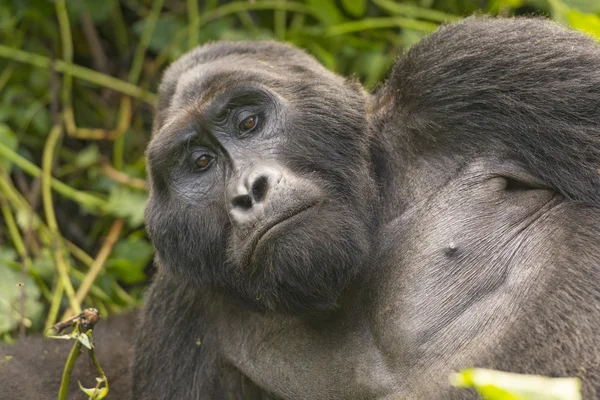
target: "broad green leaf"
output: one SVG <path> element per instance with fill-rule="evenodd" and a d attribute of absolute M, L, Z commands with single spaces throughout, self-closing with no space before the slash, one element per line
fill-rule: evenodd
<path fill-rule="evenodd" d="M 82 150 L 78 152 L 75 158 L 74 162 L 77 167 L 82 168 L 87 168 L 95 164 L 99 161 L 100 157 L 100 153 L 97 145 L 91 144 Z"/>
<path fill-rule="evenodd" d="M 585 14 L 575 10 L 570 10 L 567 14 L 570 25 L 575 28 L 581 31 L 590 35 L 600 41 L 600 16 L 593 14 Z"/>
<path fill-rule="evenodd" d="M 123 282 L 132 284 L 143 281 L 147 278 L 144 273 L 144 269 L 151 260 L 153 255 L 153 249 L 151 244 L 143 238 L 138 238 L 133 235 L 131 235 L 125 239 L 121 240 L 115 245 L 112 253 L 106 264 L 107 270 Z"/>
<path fill-rule="evenodd" d="M 362 17 L 366 13 L 367 7 L 367 0 L 342 0 L 341 2 L 345 10 L 353 16 L 356 17 Z"/>
<path fill-rule="evenodd" d="M 56 269 L 54 265 L 54 261 L 50 249 L 44 248 L 32 261 L 32 263 L 30 272 L 46 280 L 51 281 L 56 275 Z"/>
<path fill-rule="evenodd" d="M 19 326 L 21 318 L 20 310 L 21 308 L 21 291 L 25 289 L 25 305 L 24 309 L 25 321 L 26 325 L 31 325 L 33 321 L 39 318 L 43 309 L 42 305 L 38 300 L 40 296 L 40 290 L 32 279 L 29 277 L 22 281 L 20 273 L 12 270 L 5 264 L 0 262 L 0 333 L 8 332 L 15 329 Z"/>
<path fill-rule="evenodd" d="M 17 255 L 16 251 L 12 248 L 0 246 L 0 267 L 7 266 L 12 264 L 17 265 Z"/>
<path fill-rule="evenodd" d="M 457 387 L 468 387 L 477 389 L 486 400 L 581 400 L 581 381 L 576 378 L 551 378 L 535 375 L 524 375 L 486 369 L 466 369 L 449 377 L 452 384 Z"/>
<path fill-rule="evenodd" d="M 112 214 L 127 219 L 129 226 L 134 228 L 142 225 L 144 218 L 144 211 L 147 199 L 147 193 L 121 186 L 113 186 L 110 192 L 107 209 Z"/>

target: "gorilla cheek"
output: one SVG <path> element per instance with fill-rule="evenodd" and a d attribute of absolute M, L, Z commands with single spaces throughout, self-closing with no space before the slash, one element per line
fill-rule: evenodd
<path fill-rule="evenodd" d="M 227 220 L 223 218 L 220 212 L 209 207 L 204 209 L 199 213 L 195 212 L 189 207 L 160 207 L 153 203 L 148 209 L 153 211 L 147 213 L 147 227 L 160 260 L 159 267 L 166 268 L 171 273 L 180 278 L 191 280 L 200 286 L 217 280 L 219 272 L 223 263 L 224 255 L 222 249 L 226 248 L 224 238 L 227 227 Z"/>

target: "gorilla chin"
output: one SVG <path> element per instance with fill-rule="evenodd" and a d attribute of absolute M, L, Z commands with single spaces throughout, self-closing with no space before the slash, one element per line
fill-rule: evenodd
<path fill-rule="evenodd" d="M 234 235 L 227 250 L 230 255 L 223 274 L 222 287 L 245 305 L 261 310 L 270 310 L 293 314 L 317 314 L 337 308 L 339 296 L 361 269 L 370 250 L 366 224 L 357 214 L 328 202 L 318 202 L 292 213 L 290 217 L 273 224 L 268 224 L 246 239 L 238 240 Z M 238 256 L 240 247 L 246 249 Z"/>

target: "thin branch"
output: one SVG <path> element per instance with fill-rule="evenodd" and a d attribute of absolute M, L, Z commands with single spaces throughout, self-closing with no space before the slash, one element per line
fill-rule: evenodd
<path fill-rule="evenodd" d="M 47 224 L 53 237 L 53 244 L 56 268 L 72 308 L 78 313 L 81 313 L 81 308 L 75 297 L 75 293 L 68 274 L 68 267 L 63 257 L 61 238 L 54 210 L 51 189 L 51 172 L 53 164 L 53 156 L 56 145 L 62 133 L 60 126 L 54 126 L 51 131 L 44 147 L 42 162 L 43 169 L 42 180 L 42 197 Z"/>
<path fill-rule="evenodd" d="M 46 69 L 53 66 L 56 71 L 62 73 L 69 74 L 80 79 L 82 79 L 94 84 L 112 89 L 116 91 L 144 101 L 152 105 L 156 103 L 156 95 L 137 86 L 111 76 L 103 74 L 94 70 L 65 62 L 61 60 L 54 61 L 41 55 L 24 51 L 0 44 L 0 57 L 5 58 L 24 63 L 37 67 Z"/>
<path fill-rule="evenodd" d="M 50 186 L 60 194 L 85 206 L 94 209 L 98 209 L 102 210 L 106 209 L 108 203 L 104 200 L 84 192 L 76 190 L 60 181 L 50 177 Z M 42 170 L 38 167 L 8 147 L 1 143 L 0 144 L 0 157 L 5 159 L 11 162 L 33 177 L 42 177 Z"/>
<path fill-rule="evenodd" d="M 118 239 L 124 224 L 124 220 L 120 219 L 116 219 L 110 229 L 108 235 L 107 235 L 103 244 L 88 272 L 78 289 L 75 297 L 77 302 L 82 303 L 95 280 L 102 269 L 115 244 Z M 68 309 L 64 314 L 62 319 L 68 318 L 72 313 L 72 309 Z"/>

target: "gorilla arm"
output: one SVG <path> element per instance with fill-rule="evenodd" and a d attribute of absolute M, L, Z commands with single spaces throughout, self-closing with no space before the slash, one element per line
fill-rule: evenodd
<path fill-rule="evenodd" d="M 0 400 L 11 400 L 18 399 L 27 400 L 53 398 L 58 394 L 64 365 L 73 344 L 71 340 L 48 339 L 35 336 L 20 340 L 14 345 L 0 345 Z M 109 399 L 130 399 L 131 376 L 130 367 L 135 326 L 137 321 L 137 313 L 131 312 L 100 320 L 94 330 L 94 336 L 97 358 L 109 381 Z M 68 398 L 79 398 L 84 395 L 76 382 L 80 381 L 84 387 L 93 387 L 97 373 L 84 350 L 76 362 L 69 386 Z"/>

